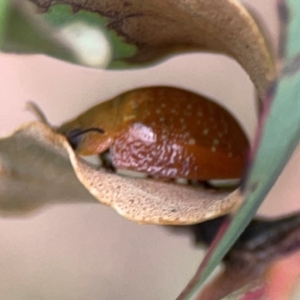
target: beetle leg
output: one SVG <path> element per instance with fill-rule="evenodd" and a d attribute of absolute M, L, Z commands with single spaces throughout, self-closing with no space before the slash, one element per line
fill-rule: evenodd
<path fill-rule="evenodd" d="M 200 186 L 201 185 L 206 189 L 219 189 L 219 188 L 214 186 L 208 181 L 199 181 Z"/>
<path fill-rule="evenodd" d="M 215 190 L 219 188 L 213 185 L 208 181 L 202 180 L 190 180 L 189 178 L 188 183 L 188 185 L 195 186 L 201 186 L 206 189 L 215 189 Z"/>
<path fill-rule="evenodd" d="M 109 171 L 114 172 L 115 174 L 116 170 L 116 169 L 112 162 L 110 154 L 110 149 L 109 149 L 105 151 L 104 152 L 99 154 L 102 161 L 102 167 Z"/>

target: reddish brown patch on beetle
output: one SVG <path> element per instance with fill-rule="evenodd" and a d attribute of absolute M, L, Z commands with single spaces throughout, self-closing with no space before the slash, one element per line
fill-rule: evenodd
<path fill-rule="evenodd" d="M 248 141 L 240 126 L 230 113 L 216 103 L 206 98 L 181 89 L 166 87 L 151 87 L 133 91 L 99 105 L 78 118 L 82 127 L 84 119 L 86 123 L 82 129 L 90 127 L 98 127 L 104 129 L 105 135 L 94 134 L 87 135 L 82 144 L 81 149 L 90 147 L 89 151 L 96 153 L 107 140 L 108 137 L 113 140 L 110 147 L 111 158 L 115 168 L 145 172 L 150 175 L 171 178 L 176 178 L 180 177 L 198 180 L 237 178 L 241 176 L 244 168 L 245 158 L 249 145 Z M 90 123 L 88 116 L 91 116 Z"/>
<path fill-rule="evenodd" d="M 245 156 L 249 146 L 247 138 L 237 122 L 226 110 L 219 105 L 201 96 L 179 89 L 164 87 L 142 89 L 131 93 L 126 98 L 126 113 L 122 117 L 126 119 L 129 115 L 135 116 L 134 121 L 115 141 L 111 149 L 112 158 L 116 167 L 145 172 L 153 175 L 172 178 L 181 177 L 192 179 L 205 180 L 216 178 L 233 178 L 242 176 L 245 160 Z"/>

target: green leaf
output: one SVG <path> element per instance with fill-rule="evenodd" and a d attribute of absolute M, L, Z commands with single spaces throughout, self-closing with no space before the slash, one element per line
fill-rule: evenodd
<path fill-rule="evenodd" d="M 237 238 L 249 223 L 267 194 L 274 184 L 299 142 L 300 131 L 300 44 L 298 39 L 300 24 L 300 4 L 298 0 L 287 0 L 286 7 L 290 13 L 288 14 L 289 18 L 285 38 L 285 66 L 277 84 L 273 86 L 271 93 L 276 92 L 271 102 L 272 94 L 265 101 L 265 110 L 261 117 L 260 128 L 257 133 L 256 144 L 253 155 L 250 159 L 250 165 L 249 172 L 243 187 L 243 192 L 245 195 L 245 200 L 240 209 L 229 223 L 225 225 L 207 254 L 197 274 L 197 283 L 189 291 L 188 296 L 184 299 L 189 299 L 208 277 L 231 247 Z M 282 2 L 279 9 L 286 9 Z"/>
<path fill-rule="evenodd" d="M 24 5 L 24 2 L 22 3 L 6 0 L 1 0 L 0 9 L 0 50 L 3 52 L 34 54 L 39 53 L 53 56 L 60 59 L 74 63 L 78 61 L 77 54 L 69 43 L 63 39 L 65 38 L 58 34 L 44 21 L 39 18 L 33 16 L 30 12 L 28 5 Z"/>
<path fill-rule="evenodd" d="M 9 10 L 10 4 L 7 0 L 0 0 L 0 49 L 3 43 L 5 34 L 7 18 L 7 11 Z"/>
<path fill-rule="evenodd" d="M 91 27 L 82 23 L 76 23 L 71 27 L 58 29 L 52 26 L 42 18 L 40 14 L 33 13 L 32 10 L 37 8 L 26 2 L 12 1 L 2 0 L 0 7 L 0 49 L 2 52 L 15 53 L 35 54 L 37 53 L 49 55 L 62 60 L 87 66 L 98 67 L 104 68 L 110 61 L 110 51 L 108 42 L 105 44 L 106 39 L 103 33 L 99 28 Z M 60 16 L 55 15 L 58 20 Z"/>
<path fill-rule="evenodd" d="M 47 21 L 56 28 L 65 33 L 64 37 L 68 39 L 72 39 L 72 28 L 74 29 L 74 34 L 88 35 L 90 30 L 96 30 L 101 36 L 98 43 L 105 43 L 109 49 L 105 50 L 111 52 L 107 63 L 112 67 L 125 67 L 128 65 L 125 60 L 135 55 L 138 51 L 136 46 L 132 44 L 126 43 L 123 37 L 118 35 L 114 30 L 108 30 L 107 27 L 110 19 L 97 13 L 85 10 L 80 10 L 73 14 L 72 6 L 64 4 L 51 6 L 44 16 Z M 82 51 L 88 47 L 85 39 L 85 43 L 83 44 Z M 95 38 L 87 42 L 91 44 L 96 43 Z M 77 28 L 81 27 L 81 32 L 76 31 L 76 25 Z M 97 54 L 101 56 L 101 53 Z M 97 68 L 97 65 L 93 66 Z"/>

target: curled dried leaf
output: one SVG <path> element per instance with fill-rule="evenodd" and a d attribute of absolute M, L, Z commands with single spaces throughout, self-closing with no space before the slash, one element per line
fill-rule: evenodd
<path fill-rule="evenodd" d="M 48 11 L 51 19 L 52 7 L 56 9 L 53 13 L 54 23 L 59 13 L 59 8 L 54 5 L 61 4 L 69 5 L 79 15 L 82 11 L 98 13 L 109 31 L 109 36 L 117 35 L 123 41 L 115 44 L 112 66 L 118 67 L 125 64 L 126 66 L 143 64 L 155 61 L 167 55 L 184 52 L 201 51 L 224 53 L 236 59 L 244 68 L 254 83 L 260 96 L 264 95 L 267 87 L 276 74 L 276 70 L 272 54 L 266 43 L 264 34 L 255 21 L 241 3 L 235 0 L 220 1 L 216 0 L 191 0 L 187 1 L 153 0 L 142 1 L 136 0 L 104 0 L 89 1 L 77 0 L 31 0 L 42 11 Z M 133 46 L 135 50 L 123 56 L 118 56 L 125 40 L 125 45 Z"/>
<path fill-rule="evenodd" d="M 1 167 L 0 174 L 1 178 L 0 193 L 0 210 L 3 215 L 10 212 L 26 212 L 43 204 L 53 200 L 58 202 L 65 198 L 74 201 L 90 201 L 91 197 L 82 187 L 75 178 L 74 173 L 91 194 L 97 198 L 100 202 L 110 206 L 123 216 L 135 222 L 157 224 L 189 224 L 196 223 L 225 214 L 235 209 L 240 203 L 242 198 L 238 191 L 229 194 L 228 191 L 213 191 L 202 188 L 189 188 L 161 182 L 157 182 L 145 179 L 137 179 L 122 177 L 108 172 L 102 169 L 96 169 L 80 159 L 74 152 L 65 137 L 55 132 L 48 126 L 39 122 L 33 122 L 20 128 L 10 137 L 0 140 L 0 163 Z"/>
<path fill-rule="evenodd" d="M 66 154 L 60 143 L 51 137 L 50 131 L 44 130 L 45 126 L 39 123 L 34 123 L 20 127 L 13 135 L 0 140 L 0 216 L 17 216 L 32 212 L 39 208 L 49 204 L 60 203 L 96 202 L 86 190 L 79 184 Z"/>

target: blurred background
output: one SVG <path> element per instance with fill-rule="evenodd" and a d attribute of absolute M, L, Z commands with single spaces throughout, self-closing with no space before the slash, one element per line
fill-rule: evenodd
<path fill-rule="evenodd" d="M 168 300 L 174 299 L 184 287 L 199 265 L 203 252 L 192 245 L 192 240 L 189 236 L 177 235 L 162 227 L 136 224 L 122 218 L 112 210 L 95 202 L 95 204 L 58 205 L 47 208 L 27 217 L 0 219 L 0 300 L 48 300 L 141 299 L 146 300 L 159 299 Z M 182 55 L 169 59 L 158 65 L 143 70 L 121 71 L 105 71 L 88 69 L 68 64 L 42 56 L 21 56 L 0 54 L 0 102 L 0 136 L 6 136 L 22 123 L 36 119 L 24 107 L 28 100 L 34 101 L 41 107 L 51 124 L 58 125 L 73 117 L 102 100 L 110 98 L 124 91 L 137 87 L 155 85 L 169 85 L 181 87 L 206 95 L 223 104 L 239 119 L 251 139 L 256 125 L 255 107 L 253 86 L 248 77 L 238 64 L 230 59 L 219 55 L 197 54 Z M 300 151 L 297 151 L 260 210 L 260 214 L 274 216 L 297 210 L 300 191 L 298 183 L 300 176 Z M 269 32 L 273 44 L 277 45 L 277 35 L 278 27 L 275 0 L 249 0 L 243 1 L 258 12 Z"/>

